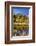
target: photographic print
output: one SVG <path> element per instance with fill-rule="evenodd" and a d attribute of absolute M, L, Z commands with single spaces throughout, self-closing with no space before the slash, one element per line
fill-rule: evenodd
<path fill-rule="evenodd" d="M 6 44 L 15 43 L 28 43 L 35 42 L 35 3 L 25 2 L 5 2 L 5 31 L 6 29 L 5 34 L 5 42 Z"/>
<path fill-rule="evenodd" d="M 13 23 L 13 28 L 12 35 L 15 36 L 27 36 L 29 33 L 29 9 L 31 8 L 27 7 L 13 7 L 11 8 L 12 12 L 11 10 L 12 13 L 11 13 L 13 17 L 13 21 L 12 19 Z"/>

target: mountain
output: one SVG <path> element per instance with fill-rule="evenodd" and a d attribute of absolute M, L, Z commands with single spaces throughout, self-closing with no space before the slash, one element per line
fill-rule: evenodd
<path fill-rule="evenodd" d="M 20 13 L 16 14 L 13 15 L 17 16 L 21 16 L 28 17 L 28 15 L 24 15 Z"/>
<path fill-rule="evenodd" d="M 18 16 L 24 16 L 20 13 L 17 13 L 19 14 L 15 14 Z"/>

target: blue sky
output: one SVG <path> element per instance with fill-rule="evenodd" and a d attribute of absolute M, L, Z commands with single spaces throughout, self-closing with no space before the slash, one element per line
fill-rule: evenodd
<path fill-rule="evenodd" d="M 22 8 L 18 7 L 13 7 L 12 10 L 13 10 L 13 14 L 18 14 L 19 13 L 23 15 L 28 15 L 29 13 L 29 8 L 25 7 L 20 7 Z"/>

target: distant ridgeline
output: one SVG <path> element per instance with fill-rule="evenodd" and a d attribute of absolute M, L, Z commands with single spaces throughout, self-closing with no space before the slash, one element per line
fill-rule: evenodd
<path fill-rule="evenodd" d="M 12 14 L 15 16 L 26 16 L 28 15 L 24 15 L 20 13 L 16 14 Z"/>

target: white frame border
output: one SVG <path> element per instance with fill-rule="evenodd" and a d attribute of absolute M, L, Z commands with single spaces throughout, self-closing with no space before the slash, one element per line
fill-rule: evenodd
<path fill-rule="evenodd" d="M 9 9 L 10 7 L 10 40 L 32 40 L 32 6 L 24 5 L 10 5 Z M 27 36 L 18 36 L 14 37 L 14 35 L 11 39 L 11 7 L 30 7 L 31 8 L 29 14 L 30 12 L 29 19 L 29 35 Z M 30 34 L 31 32 L 31 36 Z M 20 37 L 20 38 L 19 39 L 19 37 Z"/>

